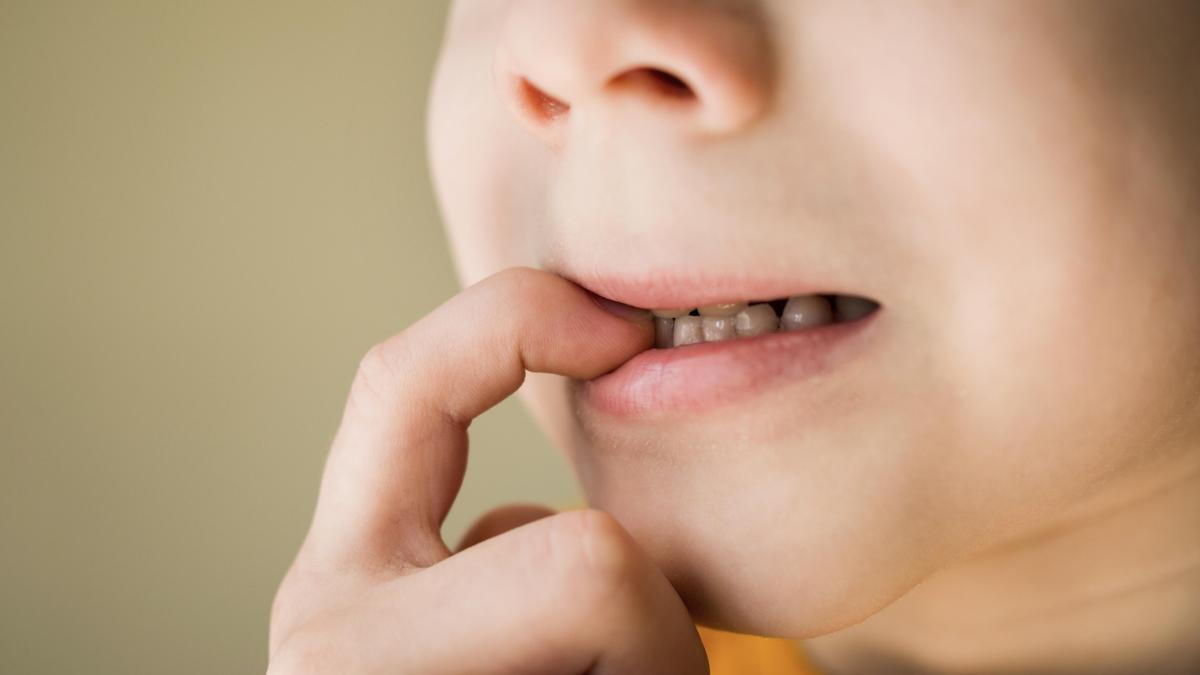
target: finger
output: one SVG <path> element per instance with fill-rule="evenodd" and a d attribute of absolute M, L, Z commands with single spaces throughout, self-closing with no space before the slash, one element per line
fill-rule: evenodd
<path fill-rule="evenodd" d="M 325 470 L 313 526 L 305 546 L 330 564 L 394 568 L 425 567 L 449 555 L 438 530 L 461 484 L 466 461 L 467 427 L 473 418 L 519 389 L 527 370 L 556 373 L 583 380 L 599 376 L 651 345 L 652 329 L 648 312 L 636 320 L 620 318 L 602 308 L 587 291 L 549 272 L 514 267 L 494 275 L 464 290 L 404 331 L 371 349 L 361 362 Z"/>
<path fill-rule="evenodd" d="M 461 538 L 456 550 L 458 552 L 480 542 L 539 519 L 556 514 L 553 510 L 537 504 L 509 504 L 491 510 L 476 520 Z"/>
<path fill-rule="evenodd" d="M 351 662 L 355 672 L 399 672 L 438 675 L 455 673 L 564 675 L 568 673 L 686 675 L 707 674 L 707 660 L 695 626 L 672 586 L 614 519 L 602 512 L 586 509 L 543 518 L 481 542 L 429 568 L 396 578 L 371 592 L 371 602 L 355 608 L 354 613 L 325 619 L 294 634 L 271 660 L 276 673 L 323 672 L 312 665 L 324 663 L 330 672 L 345 672 Z"/>

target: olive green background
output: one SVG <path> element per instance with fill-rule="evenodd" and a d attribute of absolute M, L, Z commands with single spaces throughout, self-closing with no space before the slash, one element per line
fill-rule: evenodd
<path fill-rule="evenodd" d="M 267 618 L 274 589 L 304 534 L 315 502 L 319 472 L 360 354 L 453 295 L 456 284 L 428 178 L 423 134 L 426 96 L 447 7 L 445 2 L 230 2 L 0 0 L 0 483 L 0 674 L 251 673 L 265 670 Z M 472 453 L 463 494 L 445 526 L 452 541 L 487 506 L 516 499 L 570 504 L 577 495 L 569 470 L 513 399 L 472 425 Z"/>

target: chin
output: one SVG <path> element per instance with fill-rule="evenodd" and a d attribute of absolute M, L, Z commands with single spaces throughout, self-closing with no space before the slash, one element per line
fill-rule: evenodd
<path fill-rule="evenodd" d="M 676 588 L 697 623 L 724 630 L 765 636 L 801 639 L 829 634 L 860 622 L 900 597 L 934 569 L 904 562 L 918 560 L 904 546 L 889 546 L 892 536 L 849 536 L 844 533 L 888 531 L 847 525 L 856 514 L 831 510 L 806 516 L 810 509 L 799 509 L 784 517 L 762 518 L 764 514 L 782 513 L 757 501 L 736 503 L 704 500 L 703 493 L 720 494 L 720 488 L 700 489 L 690 496 L 667 480 L 653 496 L 641 498 L 605 488 L 603 480 L 598 480 L 585 491 L 590 504 L 610 513 L 627 528 Z M 879 559 L 893 562 L 882 569 L 871 562 Z"/>

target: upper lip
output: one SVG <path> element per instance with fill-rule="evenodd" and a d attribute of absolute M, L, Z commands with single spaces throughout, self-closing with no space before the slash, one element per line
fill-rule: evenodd
<path fill-rule="evenodd" d="M 641 271 L 635 275 L 623 274 L 602 270 L 579 270 L 561 266 L 555 269 L 548 266 L 550 270 L 597 295 L 632 306 L 647 309 L 693 308 L 708 305 L 752 301 L 765 301 L 799 295 L 828 294 L 865 295 L 806 276 L 802 274 L 783 276 L 744 273 L 725 275 L 677 269 Z"/>

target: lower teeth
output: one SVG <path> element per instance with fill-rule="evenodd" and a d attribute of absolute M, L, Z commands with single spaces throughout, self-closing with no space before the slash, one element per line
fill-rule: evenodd
<path fill-rule="evenodd" d="M 833 323 L 853 321 L 869 315 L 879 307 L 878 303 L 866 298 L 854 296 L 832 296 L 832 302 L 825 295 L 808 295 L 789 297 L 778 314 L 772 304 L 783 302 L 750 304 L 738 303 L 702 307 L 697 312 L 700 316 L 691 315 L 687 309 L 655 310 L 655 348 L 670 348 L 706 342 L 716 342 L 771 333 L 805 329 Z"/>

